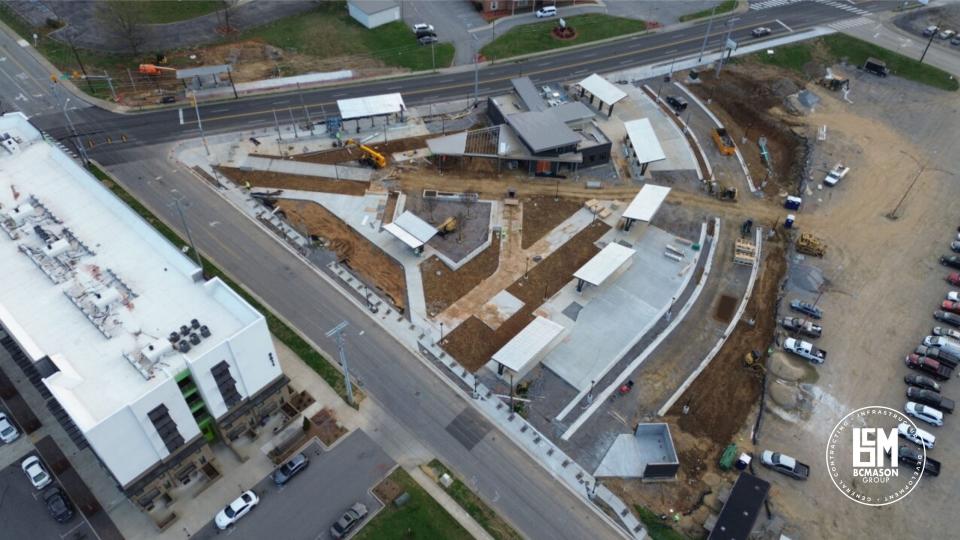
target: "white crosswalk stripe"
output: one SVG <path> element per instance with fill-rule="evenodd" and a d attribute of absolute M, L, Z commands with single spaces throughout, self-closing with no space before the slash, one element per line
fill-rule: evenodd
<path fill-rule="evenodd" d="M 852 13 L 859 15 L 868 15 L 869 12 L 860 8 L 840 0 L 814 0 L 815 2 L 826 5 Z"/>
<path fill-rule="evenodd" d="M 873 22 L 870 18 L 860 16 L 856 18 L 839 21 L 831 23 L 827 26 L 836 30 L 843 30 L 863 26 Z"/>
<path fill-rule="evenodd" d="M 805 0 L 762 0 L 762 1 L 750 4 L 749 9 L 752 10 L 761 10 L 773 8 L 798 3 Z"/>

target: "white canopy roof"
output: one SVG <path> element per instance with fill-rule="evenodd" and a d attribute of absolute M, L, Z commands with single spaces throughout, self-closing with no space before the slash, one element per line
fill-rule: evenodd
<path fill-rule="evenodd" d="M 529 324 L 503 347 L 492 356 L 493 360 L 515 372 L 522 372 L 545 351 L 564 330 L 563 326 L 543 317 L 537 316 L 534 321 Z"/>
<path fill-rule="evenodd" d="M 595 73 L 580 82 L 579 85 L 588 92 L 599 99 L 604 103 L 611 105 L 626 97 L 627 94 L 601 76 Z"/>
<path fill-rule="evenodd" d="M 578 270 L 574 273 L 574 277 L 581 279 L 593 285 L 600 285 L 608 278 L 625 264 L 637 252 L 616 242 L 612 242 L 605 247 Z"/>
<path fill-rule="evenodd" d="M 400 93 L 394 93 L 356 98 L 337 100 L 337 105 L 342 119 L 347 120 L 382 115 L 394 114 L 402 111 L 406 109 L 402 97 Z"/>
<path fill-rule="evenodd" d="M 633 150 L 639 163 L 648 163 L 665 159 L 665 154 L 654 131 L 650 122 L 647 118 L 644 118 L 625 122 L 624 125 Z"/>
<path fill-rule="evenodd" d="M 391 223 L 384 226 L 384 229 L 391 233 L 410 247 L 415 249 L 421 247 L 433 237 L 437 232 L 436 228 L 409 211 L 405 211 Z"/>
<path fill-rule="evenodd" d="M 661 186 L 648 184 L 643 186 L 624 212 L 623 217 L 626 218 L 650 222 L 653 217 L 669 193 L 671 188 Z"/>

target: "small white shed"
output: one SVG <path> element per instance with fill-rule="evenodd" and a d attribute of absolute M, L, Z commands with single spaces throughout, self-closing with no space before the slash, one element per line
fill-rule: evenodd
<path fill-rule="evenodd" d="M 348 10 L 350 15 L 361 24 L 367 28 L 371 29 L 391 22 L 400 20 L 400 6 L 396 0 L 348 0 Z"/>

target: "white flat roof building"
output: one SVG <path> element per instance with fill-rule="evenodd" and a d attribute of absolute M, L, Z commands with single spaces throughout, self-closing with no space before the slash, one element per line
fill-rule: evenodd
<path fill-rule="evenodd" d="M 0 116 L 0 136 L 16 143 L 0 149 L 0 272 L 5 278 L 0 290 L 0 324 L 34 363 L 48 357 L 57 370 L 42 380 L 120 484 L 125 486 L 183 445 L 201 435 L 207 421 L 190 408 L 177 382 L 189 374 L 201 397 L 207 414 L 214 421 L 282 376 L 264 317 L 218 278 L 205 281 L 199 268 L 71 158 L 43 138 L 19 112 Z"/>
<path fill-rule="evenodd" d="M 379 95 L 337 100 L 337 104 L 342 120 L 350 120 L 378 116 L 383 116 L 400 113 L 406 109 L 402 97 L 400 93 L 387 94 Z"/>
<path fill-rule="evenodd" d="M 602 285 L 609 277 L 626 266 L 636 252 L 636 250 L 629 248 L 615 242 L 611 242 L 574 273 L 574 277 L 583 282 L 596 286 Z M 578 291 L 582 288 L 582 284 L 578 284 Z"/>
<path fill-rule="evenodd" d="M 537 362 L 544 357 L 561 338 L 565 328 L 561 325 L 543 317 L 538 316 L 491 357 L 494 361 L 515 374 L 518 380 L 531 370 Z"/>

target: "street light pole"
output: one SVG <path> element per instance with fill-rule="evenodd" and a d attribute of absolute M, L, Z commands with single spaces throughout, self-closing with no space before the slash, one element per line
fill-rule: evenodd
<path fill-rule="evenodd" d="M 305 114 L 307 121 L 309 127 L 312 135 L 314 131 L 314 127 L 309 113 L 308 107 L 305 105 L 300 86 L 299 81 L 297 84 L 298 92 L 298 96 Z"/>
<path fill-rule="evenodd" d="M 173 203 L 180 219 L 189 243 L 190 247 L 193 252 L 195 261 L 202 273 L 203 271 L 203 266 L 201 258 L 193 239 L 181 205 L 182 197 L 178 196 L 178 192 L 175 188 L 172 192 L 174 194 L 173 199 Z"/>
<path fill-rule="evenodd" d="M 78 135 L 74 125 L 67 111 L 67 106 L 70 100 L 69 96 L 64 102 L 62 109 L 62 111 L 69 126 L 71 131 L 74 145 L 80 153 L 85 166 L 90 162 L 84 147 L 82 141 L 78 141 Z"/>
<path fill-rule="evenodd" d="M 702 60 L 709 37 L 712 26 L 713 18 L 714 17 L 717 5 L 715 4 L 711 12 L 710 19 L 708 20 L 708 24 L 700 51 L 697 63 L 699 64 Z"/>
<path fill-rule="evenodd" d="M 731 54 L 733 49 L 729 49 L 727 45 L 730 40 L 730 36 L 732 32 L 735 21 L 740 20 L 737 18 L 730 18 L 726 22 L 728 28 L 723 41 L 720 51 L 720 56 L 717 65 L 716 76 L 718 79 L 724 63 L 724 52 L 728 50 Z"/>
<path fill-rule="evenodd" d="M 478 50 L 476 44 L 476 36 L 474 36 L 473 46 L 474 66 L 475 81 L 474 82 L 474 106 L 476 107 L 479 101 L 479 82 L 478 59 Z"/>
<path fill-rule="evenodd" d="M 344 374 L 346 391 L 348 403 L 354 405 L 354 400 L 352 386 L 347 359 L 344 348 L 342 332 L 348 325 L 347 321 L 343 321 L 332 329 L 326 333 L 326 337 L 335 337 L 338 349 L 341 364 Z"/>
<path fill-rule="evenodd" d="M 927 43 L 919 60 L 919 63 L 922 64 L 927 53 L 933 41 L 940 29 L 940 24 L 939 21 L 935 31 L 931 33 L 931 35 Z"/>
<path fill-rule="evenodd" d="M 197 101 L 195 91 L 191 95 L 191 96 L 195 110 L 195 112 L 201 136 L 206 152 L 207 156 L 211 155 L 203 129 Z"/>

